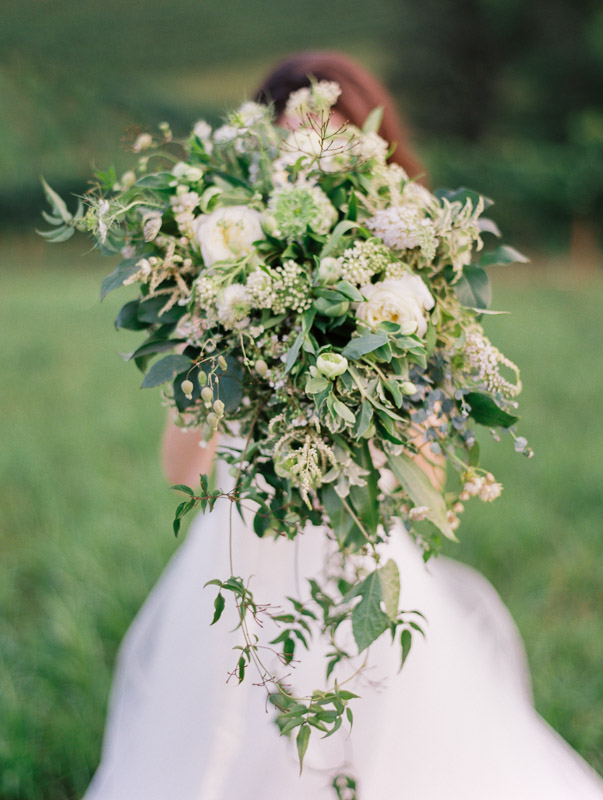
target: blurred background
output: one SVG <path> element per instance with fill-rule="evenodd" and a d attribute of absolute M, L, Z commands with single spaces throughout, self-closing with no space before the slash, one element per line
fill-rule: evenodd
<path fill-rule="evenodd" d="M 603 769 L 602 492 L 601 347 L 603 180 L 603 6 L 593 0 L 375 0 L 369 5 L 343 0 L 221 0 L 85 0 L 1 0 L 0 53 L 0 362 L 2 366 L 0 557 L 0 800 L 70 800 L 81 795 L 98 761 L 106 704 L 116 650 L 123 633 L 177 545 L 170 531 L 175 500 L 161 473 L 157 450 L 164 416 L 155 392 L 138 392 L 139 376 L 118 357 L 136 344 L 137 335 L 113 331 L 112 321 L 128 290 L 98 302 L 100 279 L 115 266 L 91 252 L 85 238 L 51 246 L 35 235 L 43 205 L 40 173 L 62 194 L 84 192 L 93 167 L 125 169 L 132 159 L 125 142 L 167 119 L 180 135 L 202 116 L 213 122 L 250 94 L 276 59 L 302 49 L 339 49 L 376 73 L 393 92 L 433 186 L 469 186 L 496 199 L 495 216 L 508 241 L 531 256 L 529 266 L 492 269 L 495 305 L 513 313 L 487 321 L 488 333 L 523 370 L 522 429 L 537 453 L 530 462 L 512 452 L 512 443 L 482 437 L 487 462 L 506 490 L 494 506 L 469 507 L 461 531 L 462 543 L 447 552 L 485 572 L 510 608 L 526 641 L 538 711 L 594 766 Z"/>

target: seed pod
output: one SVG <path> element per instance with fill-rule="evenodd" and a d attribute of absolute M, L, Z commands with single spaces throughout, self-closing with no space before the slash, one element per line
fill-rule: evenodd
<path fill-rule="evenodd" d="M 207 383 L 208 378 L 206 373 L 202 371 L 199 371 L 198 380 L 201 387 L 204 387 Z"/>
<path fill-rule="evenodd" d="M 255 370 L 260 377 L 264 377 L 268 371 L 268 366 L 266 362 L 262 359 L 258 359 L 255 363 Z"/>
<path fill-rule="evenodd" d="M 201 396 L 205 404 L 209 407 L 213 400 L 213 392 L 211 388 L 207 386 L 202 389 Z"/>
<path fill-rule="evenodd" d="M 417 388 L 415 384 L 409 381 L 404 381 L 400 387 L 402 392 L 407 395 L 412 395 L 417 392 Z"/>
<path fill-rule="evenodd" d="M 224 371 L 227 369 L 227 362 L 224 356 L 220 355 L 218 358 L 218 364 L 220 368 Z"/>
<path fill-rule="evenodd" d="M 181 385 L 181 389 L 187 399 L 190 400 L 192 399 L 192 394 L 194 387 L 193 382 L 187 379 L 187 380 L 182 381 Z"/>
<path fill-rule="evenodd" d="M 207 416 L 207 421 L 211 428 L 215 430 L 218 427 L 219 423 L 219 418 L 217 414 L 213 412 L 210 412 Z"/>
<path fill-rule="evenodd" d="M 223 402 L 218 399 L 214 401 L 213 408 L 216 414 L 221 418 L 224 414 L 225 407 Z"/>

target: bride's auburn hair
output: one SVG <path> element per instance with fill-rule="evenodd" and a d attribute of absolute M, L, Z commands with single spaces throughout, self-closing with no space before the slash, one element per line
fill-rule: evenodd
<path fill-rule="evenodd" d="M 383 85 L 367 71 L 347 56 L 337 52 L 319 51 L 296 54 L 279 63 L 265 79 L 255 94 L 256 101 L 274 106 L 277 118 L 284 113 L 288 97 L 292 92 L 310 85 L 310 78 L 337 82 L 343 90 L 334 108 L 351 124 L 361 127 L 369 113 L 377 106 L 383 107 L 383 115 L 379 133 L 388 143 L 396 144 L 396 148 L 389 161 L 400 165 L 410 177 L 418 177 L 425 172 L 410 148 L 407 133 L 396 112 L 394 101 Z"/>

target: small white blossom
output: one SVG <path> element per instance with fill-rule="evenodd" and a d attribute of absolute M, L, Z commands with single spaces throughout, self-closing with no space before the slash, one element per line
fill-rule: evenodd
<path fill-rule="evenodd" d="M 210 138 L 212 133 L 212 129 L 210 125 L 204 120 L 200 120 L 195 124 L 193 129 L 194 135 L 202 141 L 206 141 Z"/>
<path fill-rule="evenodd" d="M 425 257 L 429 261 L 433 260 L 438 242 L 431 219 L 423 215 L 419 209 L 411 206 L 392 206 L 379 210 L 368 220 L 366 224 L 369 229 L 389 247 L 397 251 L 414 249 L 419 247 Z"/>
<path fill-rule="evenodd" d="M 237 138 L 240 132 L 234 127 L 230 125 L 225 124 L 214 131 L 213 136 L 214 142 L 219 143 L 225 143 L 233 140 Z"/>
<path fill-rule="evenodd" d="M 487 338 L 479 327 L 475 326 L 468 331 L 463 352 L 467 368 L 474 375 L 476 380 L 484 383 L 490 393 L 500 392 L 509 397 L 515 396 L 520 393 L 522 386 L 518 367 L 501 353 Z M 500 374 L 499 365 L 505 366 L 515 373 L 515 384 L 509 381 Z"/>
<path fill-rule="evenodd" d="M 374 132 L 370 133 L 358 135 L 353 144 L 353 153 L 360 158 L 365 160 L 374 159 L 384 164 L 388 149 L 388 143 L 380 136 Z"/>
<path fill-rule="evenodd" d="M 250 309 L 250 300 L 246 288 L 241 284 L 232 284 L 224 289 L 218 297 L 217 308 L 218 320 L 226 329 L 240 329 L 249 323 L 249 319 L 247 315 Z"/>
<path fill-rule="evenodd" d="M 408 514 L 409 518 L 413 521 L 420 521 L 425 520 L 429 512 L 429 507 L 425 506 L 415 506 L 409 510 Z"/>
<path fill-rule="evenodd" d="M 133 144 L 132 149 L 136 152 L 140 152 L 150 148 L 153 144 L 153 140 L 151 134 L 147 133 L 141 133 L 135 140 Z"/>

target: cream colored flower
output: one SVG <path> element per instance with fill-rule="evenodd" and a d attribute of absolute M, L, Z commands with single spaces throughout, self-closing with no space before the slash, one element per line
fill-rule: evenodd
<path fill-rule="evenodd" d="M 425 284 L 419 276 L 408 273 L 397 279 L 389 279 L 376 284 L 370 284 L 361 288 L 361 292 L 367 300 L 358 305 L 356 312 L 357 317 L 372 327 L 376 327 L 380 322 L 389 321 L 400 324 L 404 333 L 416 333 L 420 338 L 425 335 L 427 328 L 427 321 L 425 312 L 433 307 L 435 302 Z"/>
<path fill-rule="evenodd" d="M 250 305 L 249 296 L 245 287 L 241 284 L 231 284 L 224 289 L 220 294 L 218 298 L 217 308 L 218 320 L 226 329 L 239 329 L 246 326 L 249 322 L 249 318 L 247 315 L 250 309 Z"/>
<path fill-rule="evenodd" d="M 251 254 L 254 250 L 253 242 L 262 238 L 261 215 L 258 211 L 251 209 L 246 206 L 219 207 L 211 214 L 199 216 L 195 221 L 194 228 L 194 234 L 200 246 L 202 255 L 206 266 L 210 266 L 217 261 L 232 259 Z"/>

